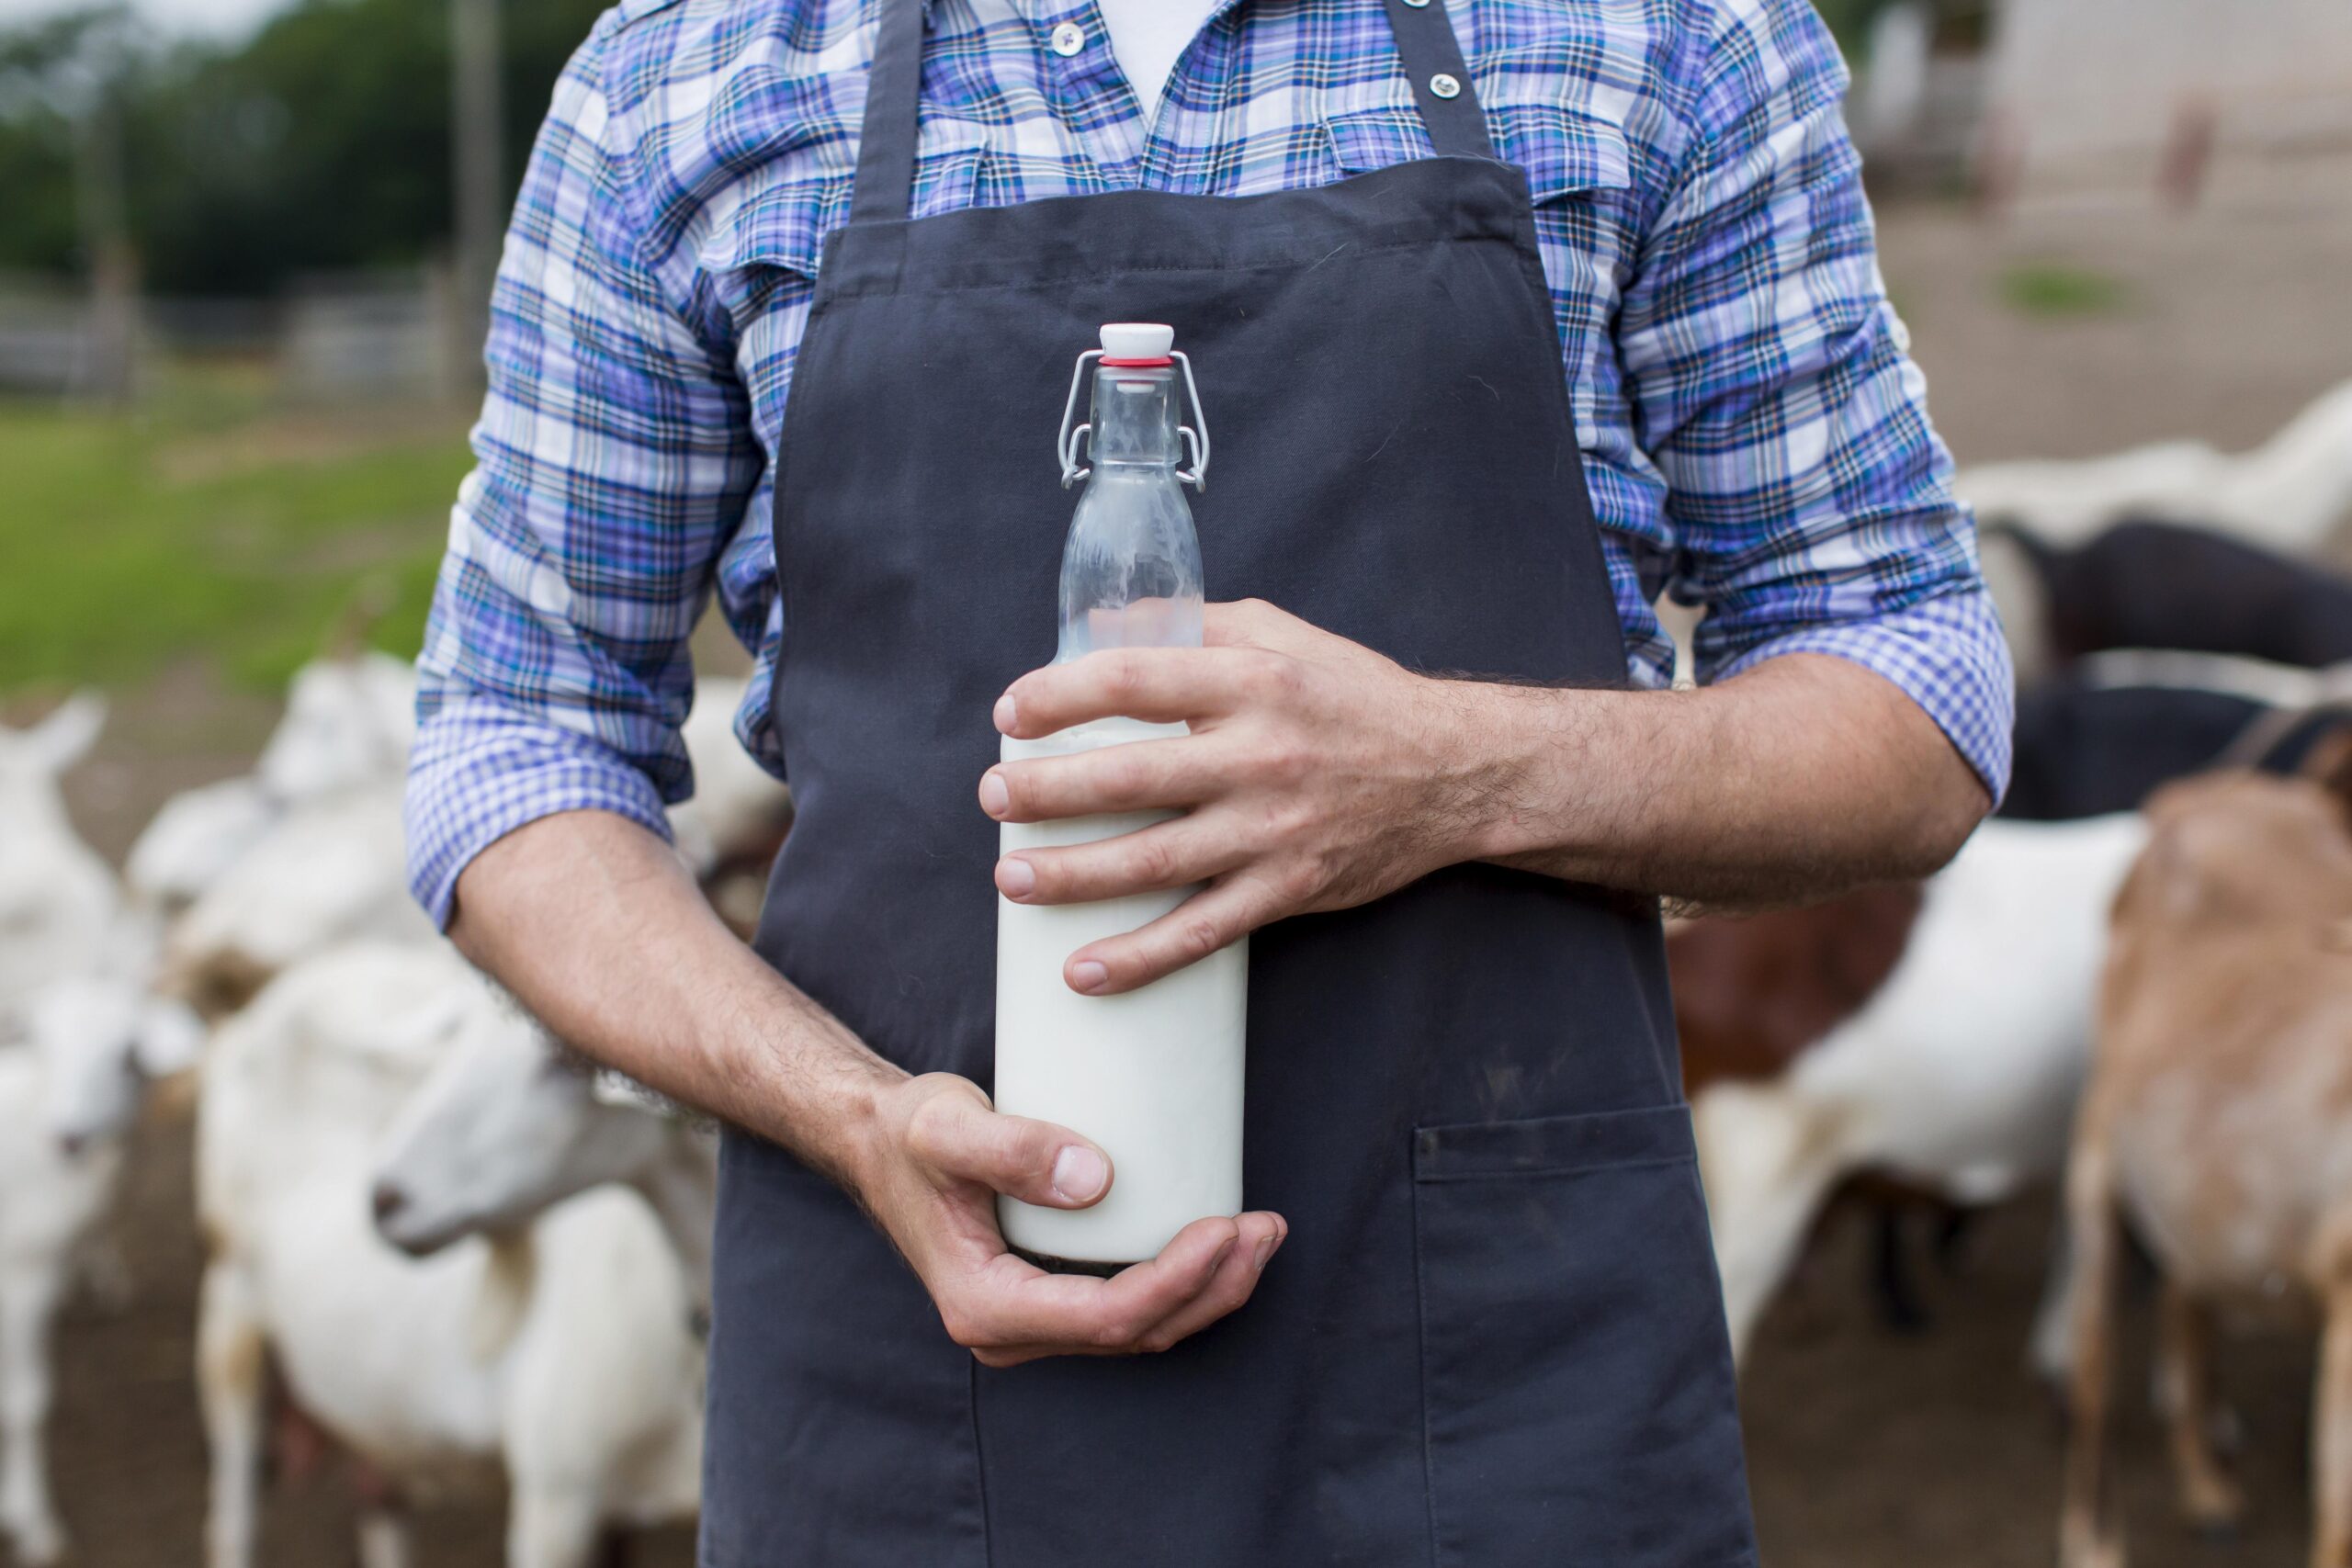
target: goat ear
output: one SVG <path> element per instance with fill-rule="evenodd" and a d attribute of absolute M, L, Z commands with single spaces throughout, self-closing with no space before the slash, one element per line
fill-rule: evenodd
<path fill-rule="evenodd" d="M 26 753 L 35 763 L 52 775 L 61 774 L 80 761 L 94 745 L 108 716 L 107 701 L 97 694 L 85 690 L 75 694 L 19 738 Z"/>
<path fill-rule="evenodd" d="M 2338 799 L 2347 812 L 2352 812 L 2352 728 L 2339 728 L 2322 735 L 2307 753 L 2299 770 L 2301 775 L 2316 783 Z"/>
<path fill-rule="evenodd" d="M 160 998 L 151 1000 L 143 1010 L 134 1047 L 134 1060 L 142 1076 L 153 1080 L 170 1077 L 196 1066 L 201 1058 L 206 1029 L 193 1011 L 182 1003 Z"/>

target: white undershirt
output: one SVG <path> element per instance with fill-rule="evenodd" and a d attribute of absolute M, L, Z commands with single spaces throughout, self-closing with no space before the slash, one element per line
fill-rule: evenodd
<path fill-rule="evenodd" d="M 1219 0 L 1097 0 L 1113 53 L 1138 98 L 1147 124 L 1154 118 L 1163 90 L 1176 62 L 1215 8 Z"/>

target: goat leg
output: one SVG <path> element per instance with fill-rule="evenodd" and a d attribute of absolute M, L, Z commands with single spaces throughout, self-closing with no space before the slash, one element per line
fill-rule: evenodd
<path fill-rule="evenodd" d="M 361 1568 L 409 1568 L 411 1558 L 408 1529 L 405 1518 L 396 1507 L 379 1502 L 363 1506 L 356 1522 L 357 1553 Z"/>
<path fill-rule="evenodd" d="M 207 1531 L 208 1568 L 251 1568 L 254 1560 L 260 1475 L 264 1461 L 266 1338 L 252 1302 L 250 1282 L 233 1263 L 217 1259 L 207 1267 L 201 1284 L 198 1332 L 198 1379 L 210 1461 L 210 1495 Z"/>
<path fill-rule="evenodd" d="M 2312 1559 L 2312 1568 L 2352 1568 L 2352 1258 L 2335 1270 L 2325 1295 L 2325 1318 L 2314 1403 L 2312 1454 L 2315 1521 Z"/>
<path fill-rule="evenodd" d="M 2115 1208 L 2108 1130 L 2095 1102 L 2086 1102 L 2069 1161 L 2065 1194 L 2074 1279 L 2067 1294 L 2074 1303 L 2073 1361 L 2070 1379 L 2070 1421 L 2060 1534 L 2062 1568 L 2123 1568 L 2125 1555 L 2108 1461 L 2106 1424 L 2110 1388 L 2111 1319 L 2120 1225 Z"/>
<path fill-rule="evenodd" d="M 605 1531 L 594 1494 L 576 1486 L 526 1483 L 515 1484 L 509 1503 L 507 1568 L 591 1568 Z"/>
<path fill-rule="evenodd" d="M 0 1534 L 12 1541 L 18 1561 L 31 1568 L 44 1568 L 62 1558 L 66 1543 L 51 1495 L 43 1434 L 54 1391 L 50 1359 L 51 1325 L 64 1285 L 62 1259 L 53 1268 L 45 1259 L 16 1264 L 0 1280 Z"/>
<path fill-rule="evenodd" d="M 1883 1201 L 1873 1205 L 1871 1269 L 1883 1326 L 1896 1334 L 1914 1334 L 1923 1331 L 1929 1323 L 1921 1297 L 1907 1243 L 1907 1212 L 1900 1202 Z"/>
<path fill-rule="evenodd" d="M 2213 1327 L 2211 1311 L 2175 1281 L 2163 1285 L 2159 1306 L 2159 1405 L 2165 1421 L 2181 1512 L 2193 1527 L 2208 1536 L 2226 1538 L 2236 1530 L 2245 1510 L 2243 1492 L 2223 1466 L 2214 1448 Z"/>

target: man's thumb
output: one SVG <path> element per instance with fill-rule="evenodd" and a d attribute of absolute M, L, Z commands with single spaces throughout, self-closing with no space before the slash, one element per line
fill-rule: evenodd
<path fill-rule="evenodd" d="M 1092 1143 L 1054 1123 L 999 1113 L 964 1096 L 943 1096 L 923 1107 L 908 1129 L 914 1153 L 944 1175 L 979 1182 L 1023 1201 L 1057 1208 L 1083 1208 L 1102 1200 L 1114 1176 L 1108 1156 Z"/>

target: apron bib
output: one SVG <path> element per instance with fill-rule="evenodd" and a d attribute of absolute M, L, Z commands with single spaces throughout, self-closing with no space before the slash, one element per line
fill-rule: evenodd
<path fill-rule="evenodd" d="M 1248 1203 L 1284 1213 L 1292 1235 L 1244 1309 L 1162 1356 L 983 1368 L 948 1340 L 919 1282 L 845 1195 L 772 1145 L 732 1134 L 721 1163 L 702 1546 L 704 1568 L 1283 1568 L 1309 1564 L 1728 1568 L 1753 1556 L 1730 1359 L 1676 1051 L 1655 904 L 1494 866 L 1461 865 L 1355 909 L 1277 922 L 1251 938 L 1245 1177 Z M 908 220 L 924 29 L 920 0 L 885 0 L 850 222 L 828 239 L 778 452 L 775 532 L 785 633 L 773 704 L 798 812 L 756 939 L 763 956 L 905 1068 L 991 1078 L 997 829 L 973 797 L 999 750 L 990 705 L 1009 682 L 1053 657 L 1057 567 L 1072 503 L 1046 452 L 1075 357 L 1106 321 L 1165 321 L 1192 356 L 1217 442 L 1216 483 L 1193 503 L 1212 598 L 1260 597 L 1419 670 L 1575 685 L 1621 685 L 1625 656 L 1581 468 L 1523 175 L 1497 160 L 1441 0 L 1385 4 L 1436 155 L 1321 187 L 1234 198 L 1128 191 Z"/>

